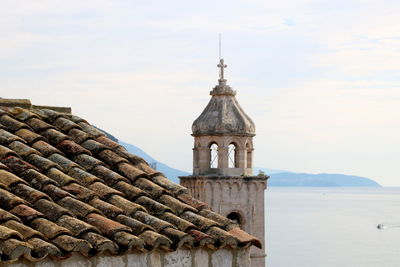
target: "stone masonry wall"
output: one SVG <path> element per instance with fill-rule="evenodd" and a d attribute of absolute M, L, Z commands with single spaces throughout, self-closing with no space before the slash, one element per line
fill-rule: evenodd
<path fill-rule="evenodd" d="M 182 248 L 172 252 L 154 251 L 150 253 L 130 253 L 119 256 L 112 256 L 102 255 L 90 258 L 81 256 L 80 254 L 75 254 L 67 259 L 60 261 L 48 259 L 35 263 L 24 261 L 7 265 L 11 267 L 96 267 L 169 267 L 246 267 L 250 266 L 250 261 L 249 248 L 237 250 L 227 249 L 220 249 L 215 251 L 202 248 L 191 250 Z"/>

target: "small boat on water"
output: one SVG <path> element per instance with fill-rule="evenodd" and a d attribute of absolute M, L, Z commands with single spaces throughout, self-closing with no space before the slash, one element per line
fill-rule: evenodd
<path fill-rule="evenodd" d="M 382 230 L 388 227 L 384 224 L 382 223 L 380 224 L 378 224 L 377 227 L 378 229 Z"/>

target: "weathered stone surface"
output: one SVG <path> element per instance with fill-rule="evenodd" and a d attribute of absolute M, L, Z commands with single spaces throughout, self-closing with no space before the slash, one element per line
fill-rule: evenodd
<path fill-rule="evenodd" d="M 194 252 L 194 266 L 192 267 L 199 267 L 208 266 L 209 262 L 209 253 L 204 249 L 199 249 Z"/>
<path fill-rule="evenodd" d="M 139 267 L 148 266 L 147 263 L 147 254 L 145 253 L 136 253 L 132 254 L 128 254 L 127 257 L 127 266 L 132 267 Z"/>
<path fill-rule="evenodd" d="M 164 256 L 164 267 L 172 267 L 176 266 L 185 267 L 191 267 L 192 265 L 192 260 L 191 255 L 189 250 L 183 249 L 178 250 L 173 252 L 167 253 Z"/>
<path fill-rule="evenodd" d="M 153 251 L 153 252 L 149 254 L 147 259 L 148 265 L 150 267 L 161 267 L 161 256 L 159 252 L 157 251 Z"/>
<path fill-rule="evenodd" d="M 220 249 L 213 253 L 211 258 L 212 266 L 225 267 L 231 267 L 232 265 L 232 252 L 226 249 Z"/>

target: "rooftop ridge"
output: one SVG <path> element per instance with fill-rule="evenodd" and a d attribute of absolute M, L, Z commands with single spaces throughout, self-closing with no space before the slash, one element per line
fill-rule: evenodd
<path fill-rule="evenodd" d="M 71 114 L 73 108 L 69 107 L 50 106 L 44 105 L 33 105 L 29 99 L 14 99 L 0 98 L 0 106 L 9 107 L 18 107 L 27 109 L 31 110 L 36 109 L 48 109 L 59 112 Z"/>

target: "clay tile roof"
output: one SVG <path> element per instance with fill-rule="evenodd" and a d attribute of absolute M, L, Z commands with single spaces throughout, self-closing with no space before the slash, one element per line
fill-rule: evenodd
<path fill-rule="evenodd" d="M 85 256 L 92 256 L 106 252 L 117 255 L 132 249 L 142 251 L 159 248 L 170 252 L 183 246 L 190 247 L 205 246 L 212 249 L 227 246 L 238 248 L 254 245 L 261 246 L 260 241 L 241 230 L 236 223 L 213 211 L 204 203 L 193 198 L 185 187 L 174 183 L 152 168 L 141 158 L 128 152 L 124 147 L 107 137 L 104 133 L 81 118 L 64 112 L 70 110 L 66 108 L 47 109 L 32 105 L 28 100 L 20 100 L 14 108 L 10 102 L 0 102 L 0 264 L 24 258 L 33 262 L 39 261 L 49 256 L 61 259 L 68 257 L 72 253 L 77 252 Z"/>

